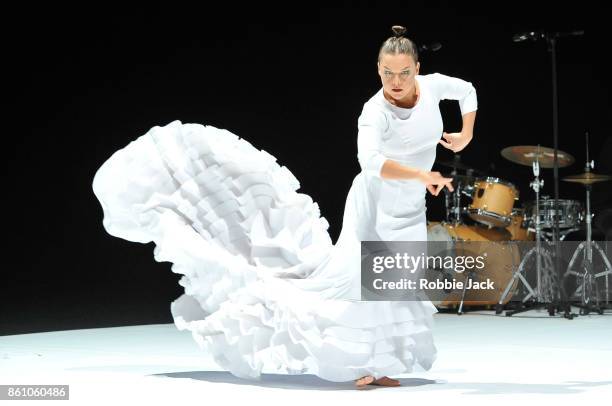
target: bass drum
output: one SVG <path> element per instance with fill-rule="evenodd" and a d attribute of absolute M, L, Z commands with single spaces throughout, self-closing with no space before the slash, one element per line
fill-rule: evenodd
<path fill-rule="evenodd" d="M 470 255 L 484 255 L 486 259 L 486 277 L 493 282 L 494 289 L 486 290 L 467 289 L 465 298 L 464 305 L 494 305 L 498 303 L 520 262 L 520 254 L 519 247 L 514 244 L 504 243 L 511 238 L 509 230 L 498 228 L 489 228 L 478 225 L 452 224 L 441 222 L 428 222 L 428 241 L 453 242 L 457 253 L 469 245 L 462 245 L 461 242 L 481 242 L 485 244 L 469 244 Z M 461 289 L 453 289 L 442 301 L 432 301 L 437 307 L 452 307 L 460 304 L 462 293 Z M 517 290 L 519 283 L 516 279 L 502 304 L 508 303 Z M 456 273 L 452 276 L 458 281 L 467 283 L 468 272 Z M 474 281 L 483 281 L 476 272 Z M 436 254 L 428 251 L 428 256 Z"/>

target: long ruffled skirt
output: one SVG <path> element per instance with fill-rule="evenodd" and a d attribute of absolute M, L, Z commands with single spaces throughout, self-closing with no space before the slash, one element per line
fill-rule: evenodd
<path fill-rule="evenodd" d="M 309 373 L 331 381 L 348 381 L 370 374 L 376 378 L 430 368 L 437 355 L 432 336 L 434 306 L 428 301 L 360 301 L 360 229 L 367 207 L 364 177 L 356 176 L 347 198 L 341 234 L 335 246 L 330 240 L 327 220 L 320 216 L 319 207 L 308 195 L 297 193 L 300 184 L 288 169 L 277 164 L 274 157 L 225 130 L 197 124 L 185 124 L 175 121 L 163 127 L 156 127 L 115 153 L 100 167 L 93 180 L 93 189 L 104 210 L 104 227 L 110 234 L 130 241 L 155 244 L 155 260 L 172 262 L 172 271 L 182 275 L 180 282 L 186 292 L 170 305 L 177 328 L 191 331 L 193 338 L 222 367 L 239 377 L 257 379 L 262 372 L 296 374 Z"/>

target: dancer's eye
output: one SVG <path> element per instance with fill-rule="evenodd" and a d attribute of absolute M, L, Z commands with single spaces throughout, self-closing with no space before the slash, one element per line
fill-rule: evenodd
<path fill-rule="evenodd" d="M 406 78 L 410 77 L 410 71 L 404 71 L 398 74 L 402 80 L 408 79 Z M 393 77 L 394 75 L 394 73 L 390 71 L 384 71 L 385 78 L 389 79 Z"/>

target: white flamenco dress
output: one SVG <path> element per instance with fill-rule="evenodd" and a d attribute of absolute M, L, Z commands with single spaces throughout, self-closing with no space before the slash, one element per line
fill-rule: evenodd
<path fill-rule="evenodd" d="M 379 177 L 382 156 L 391 155 L 386 141 L 402 142 L 393 134 L 386 138 L 385 121 L 393 114 L 380 92 L 365 104 L 359 123 L 359 159 L 364 170 L 356 177 L 348 194 L 340 237 L 334 246 L 327 231 L 328 223 L 320 214 L 319 207 L 308 195 L 297 193 L 299 182 L 286 167 L 277 165 L 275 158 L 228 131 L 198 124 L 185 124 L 175 121 L 163 127 L 157 126 L 112 155 L 98 170 L 93 181 L 93 189 L 103 208 L 105 229 L 112 235 L 134 242 L 155 242 L 154 256 L 157 261 L 171 261 L 173 272 L 180 274 L 185 293 L 171 304 L 172 315 L 178 330 L 189 330 L 200 347 L 212 355 L 217 364 L 239 377 L 258 380 L 260 373 L 313 374 L 330 381 L 347 381 L 370 375 L 379 378 L 431 367 L 436 355 L 432 334 L 434 306 L 428 301 L 360 301 L 360 241 L 380 239 L 407 240 L 425 239 L 424 188 L 411 182 L 386 181 Z M 441 131 L 425 143 L 427 151 L 416 154 L 417 164 L 429 164 Z M 424 77 L 418 77 L 421 88 L 420 108 L 440 97 L 426 89 Z M 380 197 L 391 192 L 393 202 Z"/>

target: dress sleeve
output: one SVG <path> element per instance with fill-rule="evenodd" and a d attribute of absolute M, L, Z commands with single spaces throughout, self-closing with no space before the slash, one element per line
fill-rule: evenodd
<path fill-rule="evenodd" d="M 358 119 L 357 155 L 360 166 L 362 170 L 370 175 L 380 177 L 381 169 L 387 158 L 380 152 L 380 147 L 382 135 L 387 130 L 387 120 L 383 113 L 371 107 L 364 106 L 364 109 Z"/>
<path fill-rule="evenodd" d="M 477 110 L 477 97 L 475 88 L 471 83 L 461 79 L 437 73 L 432 74 L 434 86 L 438 94 L 439 100 L 444 100 L 448 99 L 453 100 L 458 100 L 461 112 L 462 115 Z"/>

